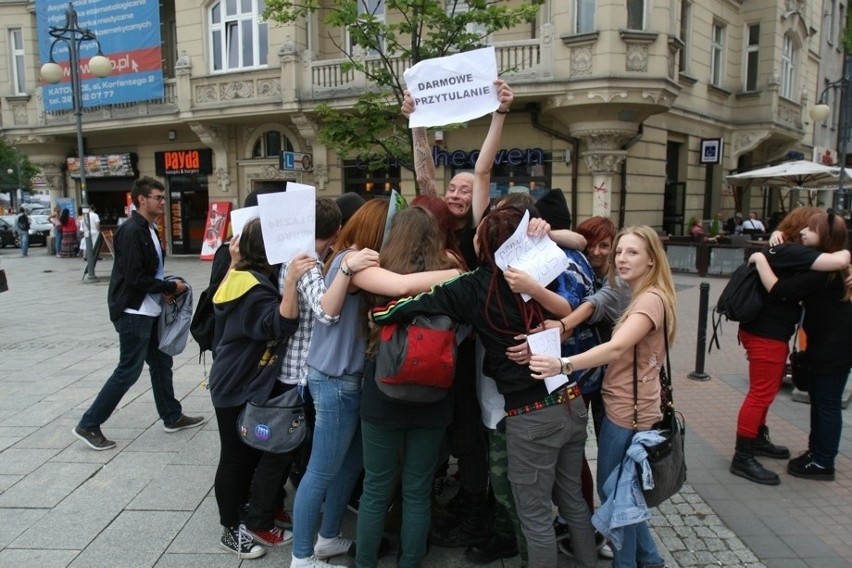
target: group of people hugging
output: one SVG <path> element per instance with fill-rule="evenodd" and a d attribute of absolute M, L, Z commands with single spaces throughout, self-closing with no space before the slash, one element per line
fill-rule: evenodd
<path fill-rule="evenodd" d="M 601 548 L 612 550 L 614 566 L 664 567 L 649 528 L 644 503 L 631 503 L 632 522 L 616 524 L 612 507 L 595 510 L 594 481 L 585 454 L 589 412 L 597 438 L 597 492 L 601 504 L 613 500 L 623 460 L 636 432 L 652 429 L 662 416 L 660 372 L 677 329 L 674 283 L 658 232 L 644 225 L 617 230 L 609 218 L 592 217 L 572 231 L 562 190 L 553 190 L 537 202 L 528 195 L 513 193 L 489 203 L 490 173 L 514 96 L 506 82 L 496 81 L 500 107 L 494 112 L 473 172 L 456 173 L 441 199 L 434 194 L 434 172 L 424 129 L 414 129 L 415 161 L 422 195 L 393 216 L 389 237 L 384 238 L 389 201 L 375 198 L 364 203 L 352 194 L 316 201 L 316 257 L 304 254 L 274 269 L 267 262 L 259 220 L 253 219 L 222 253 L 229 269 L 214 297 L 217 344 L 209 384 L 222 444 L 214 488 L 223 532 L 220 545 L 244 558 L 260 557 L 266 547 L 292 542 L 292 566 L 329 566 L 328 559 L 349 552 L 358 567 L 374 567 L 387 548 L 384 525 L 392 502 L 402 502 L 397 565 L 407 567 L 422 566 L 429 544 L 467 546 L 466 557 L 483 563 L 520 554 L 523 566 L 556 567 L 558 548 L 572 552 L 576 566 L 595 566 Z M 433 314 L 446 314 L 470 333 L 460 345 L 454 384 L 447 397 L 416 407 L 386 398 L 374 384 L 374 357 L 381 326 Z M 293 500 L 292 514 L 285 510 L 283 486 L 296 455 L 261 452 L 242 443 L 235 422 L 247 403 L 261 401 L 296 388 L 314 412 L 310 455 Z M 517 269 L 500 270 L 494 255 L 529 213 L 532 238 L 548 234 L 566 253 L 570 267 L 546 287 Z M 451 452 L 457 456 L 464 509 L 477 512 L 484 533 L 473 535 L 432 516 L 435 473 Z M 255 381 L 268 341 L 287 337 L 287 349 L 276 381 Z M 552 327 L 561 334 L 562 358 L 530 353 L 527 335 Z M 341 535 L 344 512 L 363 471 L 355 540 Z M 766 414 L 741 433 L 752 449 Z M 563 373 L 569 382 L 550 393 L 543 379 Z M 401 111 L 407 116 L 416 110 L 408 95 Z M 815 441 L 810 454 L 822 460 L 822 447 Z M 815 221 L 820 232 L 825 215 Z"/>

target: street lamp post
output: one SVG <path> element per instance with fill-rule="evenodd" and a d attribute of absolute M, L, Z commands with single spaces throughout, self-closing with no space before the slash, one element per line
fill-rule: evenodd
<path fill-rule="evenodd" d="M 111 72 L 111 63 L 102 53 L 96 34 L 87 28 L 80 28 L 77 17 L 77 13 L 70 1 L 65 9 L 65 26 L 51 26 L 48 33 L 54 38 L 50 48 L 50 60 L 41 67 L 41 77 L 49 83 L 57 83 L 63 80 L 65 72 L 63 68 L 53 60 L 53 48 L 59 43 L 63 43 L 67 46 L 69 54 L 69 70 L 73 112 L 76 118 L 76 129 L 81 193 L 86 232 L 85 236 L 87 264 L 85 282 L 98 282 L 94 270 L 98 252 L 93 250 L 90 211 L 87 194 L 82 124 L 83 100 L 80 73 L 80 47 L 84 42 L 95 41 L 98 47 L 98 53 L 89 60 L 89 72 L 98 77 L 107 77 Z"/>
<path fill-rule="evenodd" d="M 17 213 L 21 206 L 23 205 L 21 169 L 21 159 L 19 154 L 16 163 L 16 170 L 9 168 L 7 170 L 7 174 L 11 177 L 17 169 L 17 186 L 14 192 L 10 192 L 10 204 L 12 209 Z M 15 201 L 16 197 L 18 203 L 16 208 L 15 205 Z"/>
<path fill-rule="evenodd" d="M 838 152 L 840 169 L 838 185 L 838 189 L 835 195 L 834 208 L 846 207 L 847 200 L 844 184 L 848 144 L 852 130 L 852 85 L 852 55 L 847 55 L 844 61 L 844 72 L 841 78 L 832 82 L 828 82 L 818 98 L 818 104 L 811 108 L 810 112 L 811 118 L 815 121 L 824 121 L 832 111 L 827 103 L 827 97 L 829 90 L 840 88 L 839 128 L 839 147 Z"/>

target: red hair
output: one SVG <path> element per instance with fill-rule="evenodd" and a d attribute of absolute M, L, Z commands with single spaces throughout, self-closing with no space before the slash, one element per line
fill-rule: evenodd
<path fill-rule="evenodd" d="M 587 242 L 587 250 L 592 249 L 599 243 L 608 239 L 613 242 L 617 232 L 616 227 L 612 220 L 609 217 L 595 216 L 584 221 L 575 228 L 576 232 L 583 236 Z"/>
<path fill-rule="evenodd" d="M 436 220 L 438 227 L 438 231 L 443 239 L 443 248 L 449 251 L 459 260 L 461 267 L 466 270 L 467 268 L 463 259 L 457 237 L 453 229 L 452 216 L 448 207 L 445 201 L 437 196 L 427 195 L 422 195 L 416 197 L 411 203 L 412 206 L 419 207 L 429 211 Z"/>

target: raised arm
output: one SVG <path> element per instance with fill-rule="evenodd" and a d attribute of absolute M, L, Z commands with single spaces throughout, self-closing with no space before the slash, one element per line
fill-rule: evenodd
<path fill-rule="evenodd" d="M 490 197 L 490 179 L 495 157 L 501 142 L 502 131 L 506 116 L 513 101 L 513 92 L 506 82 L 498 79 L 495 83 L 500 104 L 499 108 L 492 115 L 491 125 L 483 143 L 475 165 L 472 202 L 471 208 L 474 226 L 478 225 L 488 208 Z"/>
<path fill-rule="evenodd" d="M 756 252 L 751 255 L 748 262 L 755 265 L 757 269 L 762 283 L 765 289 L 770 292 L 779 280 L 772 269 L 765 255 L 761 252 Z"/>
<path fill-rule="evenodd" d="M 559 230 L 551 230 L 549 234 L 550 238 L 560 246 L 564 248 L 583 251 L 587 245 L 586 239 L 580 234 L 570 230 L 564 229 Z"/>
<path fill-rule="evenodd" d="M 435 169 L 428 140 L 427 129 L 423 127 L 412 128 L 413 157 L 416 179 L 421 195 L 426 195 L 437 196 L 437 192 L 435 184 Z M 414 102 L 408 90 L 405 90 L 403 96 L 403 103 L 401 109 L 402 114 L 408 119 L 413 111 L 414 113 Z"/>
<path fill-rule="evenodd" d="M 528 274 L 524 271 L 510 267 L 502 273 L 511 290 L 516 293 L 524 293 L 529 295 L 541 305 L 545 310 L 558 317 L 564 316 L 570 314 L 572 309 L 568 300 L 543 286 Z"/>

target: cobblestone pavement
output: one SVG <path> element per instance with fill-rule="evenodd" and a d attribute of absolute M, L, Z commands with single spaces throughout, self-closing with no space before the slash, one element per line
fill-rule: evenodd
<path fill-rule="evenodd" d="M 235 566 L 239 561 L 217 548 L 219 530 L 212 485 L 218 454 L 218 438 L 213 419 L 200 428 L 166 435 L 157 421 L 146 370 L 103 430 L 119 443 L 116 451 L 93 452 L 74 439 L 70 431 L 116 364 L 117 338 L 106 312 L 107 279 L 113 262 L 108 255 L 98 264 L 99 284 L 82 284 L 82 261 L 56 258 L 35 247 L 22 259 L 14 248 L 0 251 L 0 267 L 6 270 L 11 290 L 0 295 L 0 519 L 0 567 Z M 852 446 L 848 433 L 843 436 L 836 483 L 816 483 L 791 478 L 783 472 L 784 462 L 762 461 L 783 476 L 780 487 L 762 487 L 728 474 L 727 469 L 733 448 L 736 414 L 746 387 L 746 363 L 732 324 L 725 324 L 720 348 L 707 356 L 706 369 L 712 378 L 704 383 L 686 378 L 695 368 L 699 282 L 709 281 L 711 307 L 725 280 L 677 275 L 679 314 L 678 338 L 672 352 L 676 404 L 686 417 L 689 482 L 681 493 L 654 511 L 652 524 L 669 566 L 849 566 L 852 555 L 852 485 L 850 481 Z M 198 386 L 204 376 L 192 344 L 175 361 L 175 391 L 188 413 L 214 417 L 208 394 Z M 804 448 L 808 425 L 808 405 L 792 402 L 786 388 L 770 411 L 769 424 L 776 442 L 789 444 L 795 454 Z M 167 259 L 167 272 L 187 277 L 197 294 L 206 286 L 210 264 L 183 256 Z M 425 567 L 467 566 L 460 550 L 431 547 Z M 262 559 L 242 562 L 252 566 L 289 566 L 290 547 L 274 548 Z M 354 516 L 348 516 L 344 535 L 354 534 Z M 560 566 L 573 566 L 571 557 L 560 556 Z M 338 556 L 333 562 L 345 565 L 350 559 Z M 520 566 L 516 559 L 501 563 L 505 566 Z M 395 565 L 389 557 L 380 566 Z M 588 454 L 595 459 L 593 442 Z"/>

